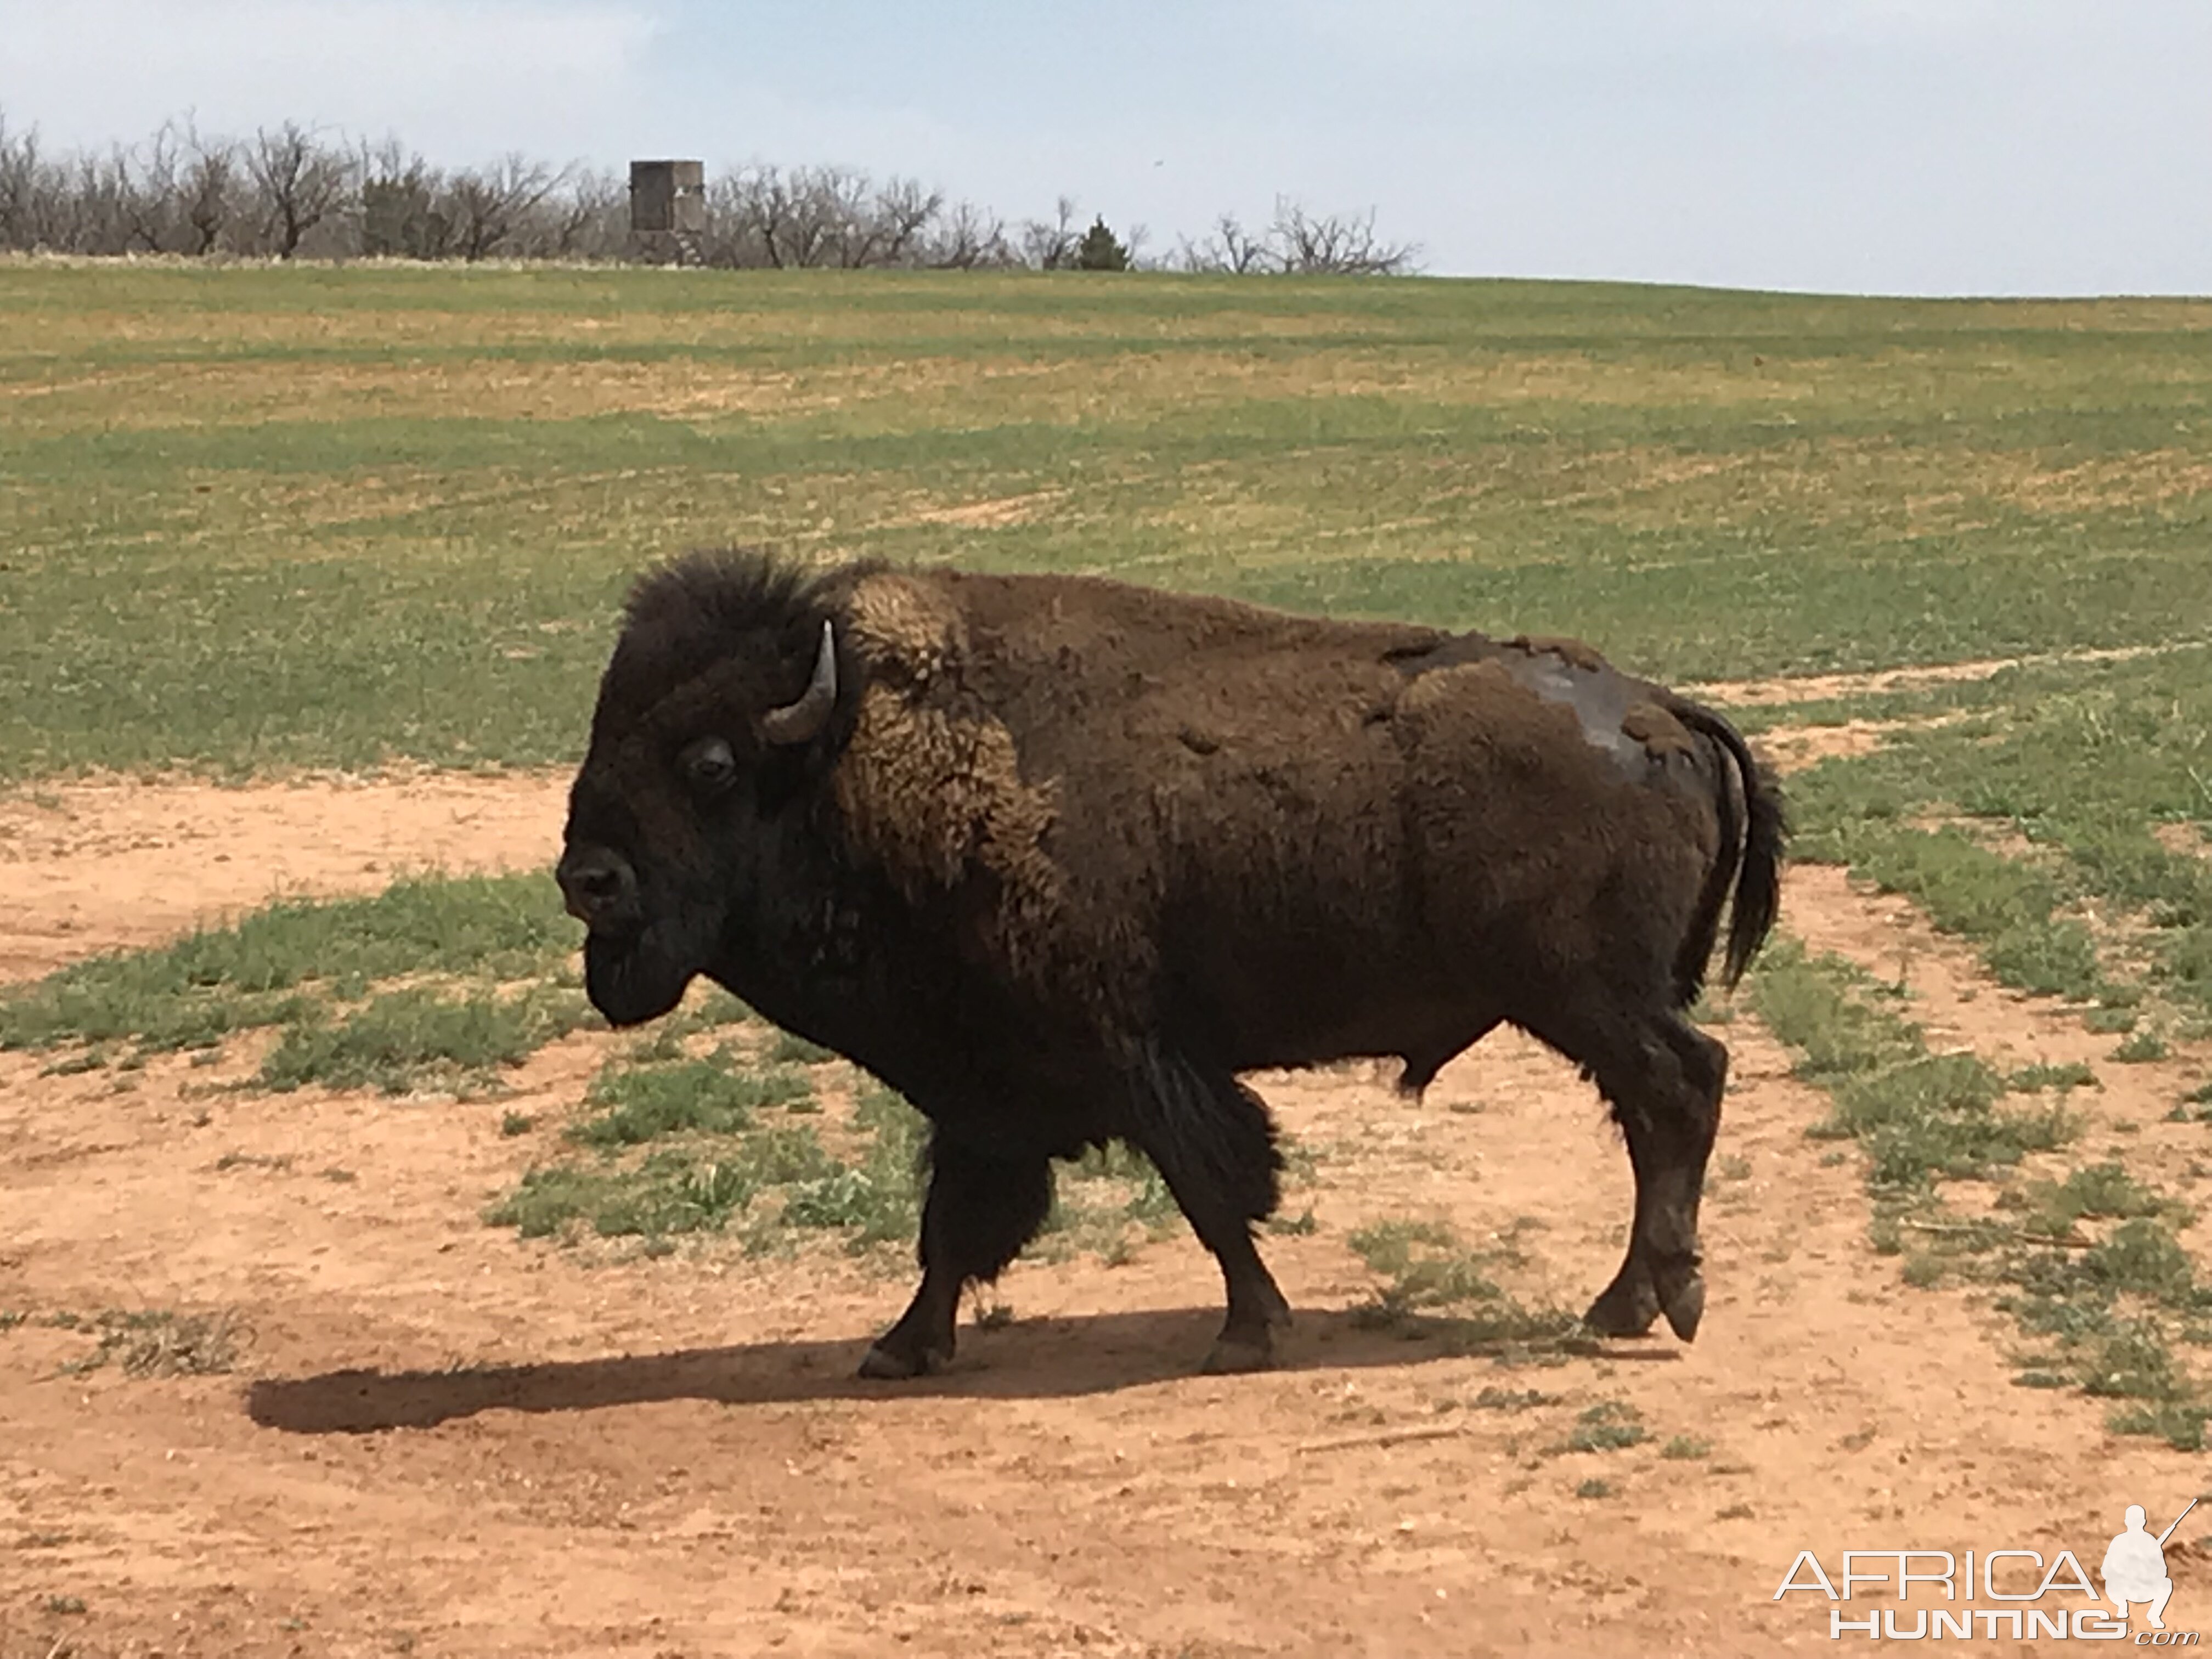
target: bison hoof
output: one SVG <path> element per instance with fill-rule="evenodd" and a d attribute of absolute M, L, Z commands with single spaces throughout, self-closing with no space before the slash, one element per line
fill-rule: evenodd
<path fill-rule="evenodd" d="M 1686 1342 L 1694 1340 L 1704 1311 L 1705 1291 L 1702 1276 L 1692 1268 L 1679 1285 L 1664 1296 L 1662 1309 L 1669 1326 L 1678 1338 Z"/>
<path fill-rule="evenodd" d="M 879 1341 L 871 1346 L 859 1367 L 857 1375 L 862 1379 L 886 1381 L 907 1380 L 939 1372 L 951 1361 L 951 1354 L 930 1348 L 919 1348 L 911 1352 L 889 1346 Z"/>
<path fill-rule="evenodd" d="M 1256 1339 L 1224 1336 L 1217 1340 L 1203 1362 L 1201 1371 L 1208 1375 L 1227 1375 L 1253 1372 L 1271 1369 L 1275 1358 L 1272 1336 L 1264 1332 Z"/>
<path fill-rule="evenodd" d="M 1583 1316 L 1583 1324 L 1602 1336 L 1631 1337 L 1644 1335 L 1662 1311 L 1657 1293 L 1646 1275 L 1625 1270 L 1593 1303 Z"/>

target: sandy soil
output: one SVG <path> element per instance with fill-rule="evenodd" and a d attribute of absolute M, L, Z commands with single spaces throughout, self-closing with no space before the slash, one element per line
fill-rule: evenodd
<path fill-rule="evenodd" d="M 2092 663 L 2125 661 L 2203 647 L 2203 641 L 2181 641 L 2153 645 L 2080 649 L 1933 665 L 1917 665 L 1876 671 L 1697 684 L 1681 688 L 1686 694 L 1734 706 L 1801 702 L 1927 688 L 1942 684 L 1989 679 L 2008 667 L 2060 662 Z"/>
<path fill-rule="evenodd" d="M 908 1291 L 903 1269 L 823 1253 L 750 1260 L 720 1242 L 659 1260 L 520 1243 L 477 1217 L 550 1140 L 499 1132 L 513 1109 L 561 1120 L 605 1041 L 586 1032 L 538 1055 L 507 1099 L 462 1104 L 208 1092 L 252 1060 L 48 1077 L 38 1056 L 0 1055 L 0 1308 L 31 1316 L 0 1334 L 0 1659 L 76 1655 L 1109 1656 L 1747 1655 L 1831 1650 L 1825 1601 L 1771 1599 L 1799 1549 L 2069 1547 L 2094 1565 L 2130 1501 L 2168 1516 L 2199 1484 L 2198 1460 L 2105 1431 L 2098 1402 L 2012 1388 L 2005 1326 L 1959 1293 L 1911 1290 L 1869 1249 L 1856 1161 L 1801 1133 L 1825 1108 L 1754 1021 L 1728 1024 L 1735 1070 L 1705 1221 L 1711 1304 L 1694 1347 L 1657 1338 L 1556 1364 L 1510 1368 L 1359 1326 L 1370 1282 L 1344 1237 L 1374 1217 L 1436 1216 L 1474 1242 L 1519 1231 L 1523 1291 L 1578 1304 L 1610 1273 L 1627 1221 L 1626 1163 L 1585 1085 L 1533 1043 L 1499 1036 L 1455 1063 L 1418 1105 L 1364 1068 L 1258 1080 L 1287 1127 L 1317 1155 L 1314 1234 L 1264 1242 L 1301 1315 L 1281 1370 L 1240 1379 L 1191 1376 L 1217 1319 L 1215 1276 L 1187 1233 L 1144 1246 L 1127 1264 L 1022 1262 L 1001 1286 L 1012 1322 L 966 1332 L 955 1370 L 919 1386 L 859 1384 L 851 1368 Z M 432 779 L 387 788 L 70 789 L 0 807 L 17 911 L 4 972 L 148 939 L 284 890 L 368 888 L 398 867 L 542 865 L 558 832 L 558 781 Z M 2116 1067 L 2078 1024 L 1992 988 L 1900 903 L 1858 895 L 1832 870 L 1793 872 L 1788 925 L 1919 992 L 1934 1039 L 2029 1058 L 2099 1061 L 2093 1142 L 2119 1136 L 2176 1179 L 2205 1132 L 2161 1119 L 2191 1061 Z M 157 1379 L 63 1370 L 90 1342 L 43 1320 L 107 1307 L 228 1314 L 249 1339 L 235 1375 Z M 1582 1409 L 1604 1401 L 1633 1404 L 1654 1437 L 1624 1451 L 1553 1454 Z M 2172 1626 L 2212 1625 L 2212 1573 L 2177 1539 Z M 1477 1405 L 1484 1389 L 1540 1391 L 1520 1410 Z M 1711 1442 L 1706 1456 L 1659 1456 L 1676 1434 Z"/>
<path fill-rule="evenodd" d="M 110 781 L 50 785 L 33 791 L 0 793 L 0 871 L 11 902 L 0 914 L 0 981 L 35 976 L 100 950 L 147 945 L 292 893 L 325 895 L 380 890 L 396 874 L 433 867 L 450 872 L 550 866 L 557 855 L 566 805 L 567 775 L 489 778 L 431 773 L 391 781 L 310 779 L 289 786 L 227 789 L 197 782 Z"/>

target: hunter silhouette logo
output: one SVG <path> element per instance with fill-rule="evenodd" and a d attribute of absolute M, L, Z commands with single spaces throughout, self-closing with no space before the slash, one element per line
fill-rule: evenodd
<path fill-rule="evenodd" d="M 2106 1553 L 2101 1567 L 2107 1598 L 2117 1607 L 2120 1619 L 2129 1619 L 2130 1603 L 2148 1603 L 2147 1624 L 2154 1631 L 2165 1629 L 2162 1615 L 2173 1589 L 2166 1570 L 2162 1547 L 2199 1500 L 2194 1497 L 2163 1532 L 2153 1537 L 2146 1528 L 2146 1512 L 2141 1505 L 2130 1505 L 2124 1516 L 2126 1529 L 2113 1538 Z"/>
<path fill-rule="evenodd" d="M 2081 1559 L 2067 1548 L 2052 1553 L 2018 1547 L 1979 1550 L 1890 1549 L 1845 1551 L 1832 1577 L 1814 1552 L 1801 1549 L 1772 1597 L 1778 1601 L 1794 1593 L 1818 1595 L 1829 1603 L 1829 1635 L 1837 1641 L 1849 1635 L 1907 1641 L 1951 1638 L 2120 1641 L 2148 1647 L 2199 1646 L 2199 1632 L 2168 1630 L 2164 1618 L 2175 1586 L 2167 1572 L 2164 1548 L 2201 1499 L 2193 1497 L 2160 1532 L 2152 1533 L 2142 1505 L 2127 1506 L 2122 1531 L 2112 1536 L 2100 1564 L 2102 1594 Z"/>

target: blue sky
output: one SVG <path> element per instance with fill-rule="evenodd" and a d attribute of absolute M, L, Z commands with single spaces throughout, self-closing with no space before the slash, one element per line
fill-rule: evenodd
<path fill-rule="evenodd" d="M 1322 211 L 1376 210 L 1384 234 L 1420 243 L 1427 269 L 1444 274 L 1589 276 L 1883 293 L 2212 293 L 2212 0 L 1124 0 L 1111 5 L 875 0 L 710 4 L 702 0 L 0 0 L 0 113 L 60 146 L 106 145 L 190 109 L 207 131 L 240 131 L 292 117 L 373 137 L 392 131 L 447 163 L 477 162 L 509 150 L 614 167 L 637 155 L 696 155 L 710 164 L 832 162 L 915 175 L 1016 218 L 1047 215 L 1060 193 L 1167 248 L 1225 210 L 1262 221 L 1279 192 Z"/>

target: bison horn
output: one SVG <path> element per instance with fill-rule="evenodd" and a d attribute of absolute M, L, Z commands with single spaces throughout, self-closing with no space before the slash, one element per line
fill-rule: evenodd
<path fill-rule="evenodd" d="M 826 725 L 837 701 L 838 682 L 833 623 L 823 621 L 821 646 L 808 687 L 796 702 L 769 711 L 760 720 L 761 732 L 769 743 L 783 745 L 806 743 L 818 735 Z"/>

